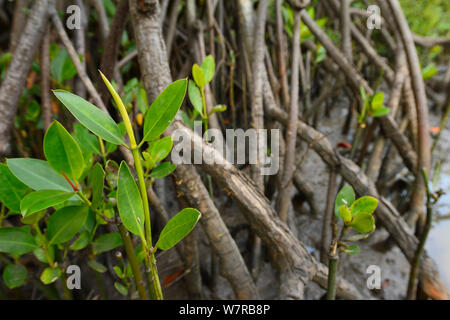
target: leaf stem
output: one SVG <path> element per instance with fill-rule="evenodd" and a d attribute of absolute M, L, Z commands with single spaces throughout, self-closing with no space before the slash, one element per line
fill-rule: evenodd
<path fill-rule="evenodd" d="M 118 225 L 118 229 L 123 241 L 125 250 L 134 275 L 135 282 L 139 295 L 142 300 L 147 300 L 147 293 L 144 287 L 142 274 L 138 264 L 131 239 L 129 234 L 122 224 Z"/>
<path fill-rule="evenodd" d="M 101 153 L 103 160 L 104 165 L 106 165 L 107 160 L 106 156 L 105 147 L 103 141 L 99 136 L 98 139 Z"/>
<path fill-rule="evenodd" d="M 429 185 L 428 177 L 425 169 L 422 169 L 422 173 L 423 177 L 426 187 L 427 198 L 426 207 L 426 224 L 423 231 L 418 243 L 415 255 L 411 262 L 410 276 L 409 278 L 406 299 L 409 300 L 415 300 L 417 293 L 417 279 L 419 272 L 420 261 L 423 255 L 425 244 L 431 227 L 433 215 L 433 209 L 432 196 Z"/>
<path fill-rule="evenodd" d="M 329 259 L 328 283 L 327 292 L 327 300 L 335 300 L 336 290 L 336 286 L 337 270 L 339 258 L 337 254 L 333 255 L 335 256 L 330 256 Z"/>
<path fill-rule="evenodd" d="M 119 110 L 121 116 L 124 121 L 126 131 L 130 141 L 130 147 L 133 157 L 140 190 L 141 198 L 143 203 L 145 220 L 144 222 L 145 232 L 145 239 L 143 239 L 143 246 L 146 251 L 146 258 L 148 262 L 153 279 L 153 288 L 150 290 L 155 299 L 161 300 L 163 299 L 161 287 L 157 271 L 154 254 L 151 253 L 152 249 L 151 223 L 149 205 L 146 185 L 145 184 L 144 174 L 138 147 L 129 116 L 121 98 L 106 77 L 100 72 L 101 76 L 109 90 Z"/>

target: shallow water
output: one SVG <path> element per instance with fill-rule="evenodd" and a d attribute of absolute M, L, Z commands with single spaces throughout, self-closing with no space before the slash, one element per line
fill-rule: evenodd
<path fill-rule="evenodd" d="M 447 219 L 436 219 L 433 223 L 432 229 L 426 244 L 426 248 L 431 257 L 437 262 L 440 273 L 448 288 L 450 288 L 450 210 L 450 162 L 449 151 L 450 147 L 448 145 L 444 148 L 447 152 L 445 162 L 441 163 L 441 173 L 440 180 L 437 187 L 447 193 L 441 197 L 435 207 L 435 218 L 445 216 L 449 216 Z"/>

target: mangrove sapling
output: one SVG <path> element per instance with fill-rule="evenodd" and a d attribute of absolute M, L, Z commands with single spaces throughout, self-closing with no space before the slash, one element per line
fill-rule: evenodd
<path fill-rule="evenodd" d="M 420 263 L 424 250 L 428 235 L 431 228 L 433 217 L 433 207 L 439 199 L 442 194 L 439 190 L 435 193 L 432 192 L 428 178 L 426 170 L 422 168 L 422 174 L 425 182 L 427 199 L 426 202 L 426 222 L 423 230 L 420 236 L 415 255 L 411 262 L 411 266 L 406 297 L 409 300 L 415 300 L 417 292 L 417 280 L 419 271 L 419 267 Z"/>
<path fill-rule="evenodd" d="M 208 126 L 209 117 L 216 112 L 222 112 L 227 110 L 226 105 L 218 105 L 214 107 L 208 112 L 205 95 L 205 88 L 213 79 L 215 72 L 215 61 L 212 55 L 208 55 L 202 62 L 201 67 L 196 64 L 193 65 L 192 70 L 192 75 L 194 80 L 189 80 L 188 89 L 188 93 L 189 99 L 194 108 L 193 117 L 195 117 L 200 114 L 205 132 L 204 136 L 206 141 L 209 142 L 208 130 Z M 211 249 L 211 261 L 212 287 L 216 289 L 216 281 L 219 275 L 218 260 L 215 252 Z M 210 175 L 206 176 L 208 184 L 208 189 L 210 197 L 213 198 L 214 196 L 212 180 Z"/>
<path fill-rule="evenodd" d="M 355 194 L 353 188 L 349 185 L 345 185 L 338 193 L 336 197 L 334 209 L 335 214 L 332 225 L 332 233 L 333 235 L 329 250 L 329 268 L 328 279 L 327 300 L 334 300 L 336 293 L 336 281 L 339 257 L 339 253 L 345 253 L 350 255 L 354 255 L 360 253 L 360 248 L 354 244 L 349 245 L 347 242 L 355 242 L 366 238 L 374 231 L 375 227 L 374 219 L 372 215 L 377 208 L 378 202 L 376 198 L 369 196 L 364 196 L 355 200 Z M 346 236 L 353 228 L 358 234 L 347 237 Z M 338 222 L 336 218 L 343 221 L 343 225 L 339 228 Z"/>
<path fill-rule="evenodd" d="M 358 126 L 352 147 L 350 158 L 353 159 L 355 155 L 356 150 L 360 142 L 361 137 L 363 132 L 367 125 L 367 121 L 370 116 L 374 118 L 381 117 L 387 115 L 391 110 L 384 105 L 385 96 L 384 98 L 384 92 L 380 91 L 376 92 L 373 96 L 368 97 L 365 90 L 363 86 L 360 86 L 360 91 L 362 102 L 362 106 L 361 113 L 358 113 Z"/>
<path fill-rule="evenodd" d="M 33 252 L 36 258 L 46 266 L 40 276 L 41 283 L 48 285 L 60 279 L 65 289 L 65 268 L 68 252 L 89 249 L 88 265 L 99 276 L 108 269 L 96 260 L 96 256 L 124 245 L 129 264 L 125 264 L 120 254 L 121 266 L 114 269 L 119 279 L 114 286 L 121 294 L 128 295 L 133 278 L 141 299 L 146 299 L 147 295 L 138 264 L 144 262 L 151 275 L 148 287 L 152 299 L 163 299 L 154 255 L 157 249 L 168 250 L 184 238 L 195 226 L 201 215 L 195 208 L 185 208 L 165 224 L 157 242 L 153 245 L 150 224 L 150 216 L 147 189 L 151 180 L 165 177 L 174 171 L 175 165 L 164 161 L 173 146 L 171 138 L 159 138 L 173 120 L 184 99 L 187 88 L 187 80 L 183 79 L 170 84 L 152 104 L 145 115 L 144 137 L 138 145 L 136 140 L 128 113 L 121 99 L 109 81 L 102 75 L 123 120 L 123 124 L 118 124 L 107 114 L 80 97 L 63 90 L 54 91 L 55 95 L 80 122 L 73 136 L 56 119 L 49 127 L 45 135 L 43 144 L 46 161 L 26 158 L 7 159 L 7 164 L 0 164 L 0 179 L 8 188 L 0 188 L 0 199 L 2 203 L 1 219 L 10 214 L 21 213 L 24 227 L 0 227 L 0 251 L 11 255 L 15 263 L 4 268 L 3 277 L 10 288 L 18 287 L 26 282 L 27 270 L 17 261 L 21 255 Z M 107 160 L 107 155 L 121 145 L 132 151 L 138 183 L 137 185 L 128 165 L 123 160 L 120 166 L 112 160 Z M 111 232 L 95 237 L 98 227 L 109 223 L 117 224 L 120 233 Z M 128 232 L 141 238 L 140 248 L 134 248 Z M 141 148 L 146 141 L 150 146 L 141 159 Z M 101 155 L 105 167 L 92 159 Z M 48 208 L 54 208 L 55 212 L 45 219 Z M 70 291 L 64 290 L 65 299 L 71 298 Z M 124 132 L 128 135 L 129 145 L 124 138 Z M 115 213 L 117 209 L 121 223 Z M 10 211 L 4 214 L 5 207 Z M 108 199 L 104 200 L 104 192 Z"/>

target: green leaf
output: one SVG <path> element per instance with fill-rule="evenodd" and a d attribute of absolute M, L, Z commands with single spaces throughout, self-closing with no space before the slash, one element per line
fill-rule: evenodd
<path fill-rule="evenodd" d="M 377 117 L 381 117 L 386 115 L 389 114 L 390 110 L 390 109 L 386 107 L 383 107 L 379 108 L 372 112 L 372 116 L 376 118 Z"/>
<path fill-rule="evenodd" d="M 204 117 L 203 112 L 203 107 L 202 98 L 200 90 L 197 86 L 194 81 L 190 80 L 189 79 L 188 92 L 189 99 L 195 110 L 203 117 Z"/>
<path fill-rule="evenodd" d="M 439 71 L 434 63 L 432 63 L 423 68 L 422 73 L 423 80 L 427 80 L 435 76 Z"/>
<path fill-rule="evenodd" d="M 121 246 L 123 243 L 122 239 L 119 233 L 108 233 L 110 234 L 105 234 L 101 235 L 95 239 L 93 245 L 95 252 L 100 253 L 106 252 L 114 249 L 117 247 Z"/>
<path fill-rule="evenodd" d="M 365 196 L 358 199 L 351 205 L 350 209 L 352 216 L 353 216 L 360 213 L 372 214 L 375 210 L 377 207 L 378 201 L 376 198 L 369 196 Z"/>
<path fill-rule="evenodd" d="M 154 179 L 160 179 L 165 177 L 169 175 L 176 169 L 176 165 L 167 161 L 162 163 L 154 169 L 151 172 L 149 176 Z"/>
<path fill-rule="evenodd" d="M 216 106 L 212 108 L 209 114 L 210 115 L 211 115 L 217 112 L 223 112 L 227 110 L 227 106 L 225 105 L 216 105 Z"/>
<path fill-rule="evenodd" d="M 16 177 L 25 184 L 34 190 L 59 190 L 71 192 L 73 190 L 66 179 L 52 169 L 46 161 L 28 158 L 17 158 L 13 159 L 8 159 L 7 162 L 9 168 Z"/>
<path fill-rule="evenodd" d="M 60 268 L 58 267 L 54 268 L 49 267 L 45 268 L 40 277 L 41 282 L 47 285 L 53 283 L 57 280 L 62 276 L 62 272 Z"/>
<path fill-rule="evenodd" d="M 95 134 L 106 141 L 119 145 L 124 144 L 122 138 L 119 127 L 109 115 L 92 104 L 80 97 L 64 90 L 53 90 L 55 95 L 67 108 L 78 121 Z"/>
<path fill-rule="evenodd" d="M 26 229 L 10 227 L 5 227 L 0 229 L 0 252 L 3 252 L 12 254 L 21 255 L 32 251 L 37 248 L 34 237 Z"/>
<path fill-rule="evenodd" d="M 46 214 L 46 210 L 42 210 L 28 215 L 27 216 L 22 218 L 21 221 L 21 223 L 29 225 L 32 225 L 40 221 Z"/>
<path fill-rule="evenodd" d="M 339 215 L 342 220 L 346 223 L 350 222 L 352 218 L 352 217 L 351 213 L 349 209 L 346 205 L 343 205 L 339 207 Z"/>
<path fill-rule="evenodd" d="M 94 154 L 99 154 L 100 152 L 99 142 L 98 138 L 94 135 L 90 133 L 88 129 L 79 123 L 74 123 L 74 129 L 75 129 L 72 135 L 73 135 L 74 138 L 78 143 L 82 150 L 83 149 Z"/>
<path fill-rule="evenodd" d="M 440 178 L 441 170 L 441 162 L 442 161 L 438 160 L 437 161 L 434 168 L 433 172 L 432 181 L 432 188 L 435 189 L 437 188 Z"/>
<path fill-rule="evenodd" d="M 344 240 L 347 241 L 356 241 L 363 240 L 369 237 L 371 233 L 368 233 L 364 234 L 358 234 L 351 236 Z"/>
<path fill-rule="evenodd" d="M 69 248 L 72 250 L 76 250 L 75 251 L 84 249 L 89 243 L 90 241 L 90 235 L 88 231 L 85 231 L 80 234 L 80 235 L 70 246 Z"/>
<path fill-rule="evenodd" d="M 202 90 L 206 84 L 205 76 L 201 68 L 196 64 L 194 64 L 192 70 L 192 72 L 193 78 L 197 86 Z"/>
<path fill-rule="evenodd" d="M 367 96 L 365 90 L 363 86 L 360 86 L 360 92 L 363 103 L 364 102 L 367 100 Z"/>
<path fill-rule="evenodd" d="M 352 220 L 350 224 L 349 225 L 358 232 L 361 233 L 367 233 L 372 231 L 374 224 L 374 219 L 372 215 L 367 213 L 359 213 L 355 215 L 354 215 Z"/>
<path fill-rule="evenodd" d="M 317 48 L 316 53 L 316 57 L 314 63 L 317 64 L 321 62 L 325 59 L 327 55 L 327 51 L 326 50 L 322 45 L 318 45 Z"/>
<path fill-rule="evenodd" d="M 119 171 L 117 193 L 117 203 L 120 217 L 125 227 L 131 232 L 139 236 L 143 236 L 144 216 L 144 211 L 141 196 L 137 185 L 126 163 L 122 161 Z"/>
<path fill-rule="evenodd" d="M 201 67 L 201 69 L 203 72 L 206 83 L 210 83 L 212 81 L 215 71 L 215 61 L 212 55 L 208 55 L 203 61 Z"/>
<path fill-rule="evenodd" d="M 123 285 L 123 284 L 119 282 L 115 282 L 114 285 L 115 289 L 121 294 L 125 296 L 129 295 L 128 294 L 128 288 Z"/>
<path fill-rule="evenodd" d="M 142 114 L 145 114 L 148 108 L 148 103 L 147 96 L 146 92 L 144 88 L 139 88 L 136 98 L 136 103 L 138 107 Z"/>
<path fill-rule="evenodd" d="M 343 205 L 345 205 L 348 207 L 350 207 L 354 201 L 355 200 L 355 196 L 353 188 L 349 185 L 345 185 L 338 193 L 336 197 L 335 204 L 335 214 L 339 219 L 339 207 Z"/>
<path fill-rule="evenodd" d="M 26 267 L 20 264 L 9 264 L 4 268 L 3 273 L 3 278 L 4 282 L 8 288 L 12 289 L 20 286 L 25 283 L 25 281 L 27 277 L 27 271 Z"/>
<path fill-rule="evenodd" d="M 9 209 L 14 212 L 20 212 L 20 203 L 22 199 L 25 195 L 28 189 L 28 187 L 18 179 L 15 177 L 6 164 L 0 163 L 0 201 Z"/>
<path fill-rule="evenodd" d="M 33 213 L 40 211 L 67 201 L 75 195 L 75 192 L 69 192 L 58 190 L 39 190 L 41 191 L 36 191 L 29 194 L 22 199 L 20 206 L 22 215 L 25 217 Z"/>
<path fill-rule="evenodd" d="M 62 84 L 63 82 L 72 78 L 78 73 L 66 49 L 64 48 L 60 48 L 55 56 L 51 59 L 50 68 L 50 73 L 53 79 L 57 81 L 58 83 Z"/>
<path fill-rule="evenodd" d="M 359 246 L 355 245 L 351 245 L 349 246 L 345 249 L 345 253 L 349 254 L 350 255 L 356 255 L 360 253 L 360 249 Z"/>
<path fill-rule="evenodd" d="M 195 226 L 202 214 L 197 210 L 192 208 L 185 208 L 168 221 L 166 225 L 163 229 L 157 242 L 154 248 L 158 248 L 162 250 L 167 250 L 171 248 L 179 242 L 186 236 L 188 235 Z"/>
<path fill-rule="evenodd" d="M 380 91 L 380 92 L 375 93 L 372 99 L 371 106 L 373 111 L 377 111 L 376 110 L 381 108 L 383 105 L 385 97 L 384 96 L 384 92 Z"/>
<path fill-rule="evenodd" d="M 52 214 L 49 220 L 47 227 L 46 233 L 49 240 L 48 245 L 57 244 L 63 243 L 68 241 L 74 237 L 76 233 L 80 231 L 84 224 L 87 218 L 88 214 L 88 207 L 84 206 L 70 206 L 60 209 Z"/>
<path fill-rule="evenodd" d="M 166 130 L 173 120 L 181 106 L 185 96 L 187 88 L 187 79 L 181 79 L 170 84 L 155 100 L 150 107 L 145 116 L 144 129 L 144 141 L 151 141 L 157 139 Z"/>
<path fill-rule="evenodd" d="M 91 268 L 95 271 L 100 272 L 98 273 L 103 273 L 107 271 L 107 267 L 100 263 L 95 260 L 89 260 L 87 264 Z"/>
<path fill-rule="evenodd" d="M 114 266 L 113 268 L 119 278 L 122 279 L 124 278 L 124 273 L 120 267 L 118 266 Z"/>
<path fill-rule="evenodd" d="M 41 248 L 36 248 L 33 252 L 34 256 L 41 262 L 47 264 L 49 263 L 45 251 Z M 52 258 L 50 259 L 54 259 L 54 247 L 52 246 L 48 248 L 49 254 L 49 256 Z"/>
<path fill-rule="evenodd" d="M 157 163 L 166 158 L 172 149 L 173 145 L 173 141 L 171 137 L 169 136 L 170 137 L 165 137 L 161 139 L 157 140 L 154 141 L 149 144 L 148 153 L 153 163 Z"/>
<path fill-rule="evenodd" d="M 98 208 L 99 208 L 103 201 L 103 192 L 104 184 L 105 172 L 102 167 L 99 163 L 96 163 L 94 167 L 93 167 L 91 171 L 88 179 L 89 183 L 92 187 L 92 207 L 94 210 Z"/>

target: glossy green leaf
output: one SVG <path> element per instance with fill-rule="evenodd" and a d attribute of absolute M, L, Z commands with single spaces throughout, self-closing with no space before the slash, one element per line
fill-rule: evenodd
<path fill-rule="evenodd" d="M 194 64 L 192 70 L 192 75 L 195 82 L 198 87 L 202 90 L 206 84 L 205 76 L 201 68 L 196 64 Z"/>
<path fill-rule="evenodd" d="M 69 206 L 61 209 L 52 214 L 49 220 L 46 232 L 49 241 L 48 245 L 57 244 L 63 243 L 68 241 L 74 237 L 76 233 L 80 231 L 84 224 L 86 220 L 88 213 L 88 207 L 84 206 Z"/>
<path fill-rule="evenodd" d="M 120 267 L 118 266 L 114 266 L 113 268 L 117 276 L 121 279 L 125 278 L 124 277 L 124 273 Z"/>
<path fill-rule="evenodd" d="M 78 121 L 95 134 L 106 141 L 119 145 L 123 144 L 122 136 L 119 127 L 109 115 L 92 104 L 80 97 L 64 90 L 53 90 L 55 95 L 67 108 Z"/>
<path fill-rule="evenodd" d="M 215 71 L 215 61 L 212 55 L 208 55 L 203 61 L 201 67 L 201 68 L 203 72 L 206 83 L 210 83 L 212 81 Z"/>
<path fill-rule="evenodd" d="M 136 98 L 136 103 L 138 107 L 142 114 L 145 114 L 148 108 L 148 105 L 147 94 L 144 88 L 139 88 Z"/>
<path fill-rule="evenodd" d="M 122 239 L 119 233 L 107 233 L 109 234 L 105 234 L 101 235 L 95 239 L 93 245 L 95 252 L 100 253 L 106 252 L 114 249 L 117 247 L 121 246 L 123 243 Z"/>
<path fill-rule="evenodd" d="M 349 225 L 358 232 L 361 233 L 367 233 L 372 231 L 374 224 L 374 219 L 372 215 L 367 213 L 360 213 L 355 215 L 354 215 L 352 220 L 350 224 Z"/>
<path fill-rule="evenodd" d="M 188 92 L 189 99 L 195 110 L 203 117 L 203 107 L 202 98 L 200 90 L 197 86 L 194 81 L 190 80 L 189 79 Z"/>
<path fill-rule="evenodd" d="M 35 212 L 31 214 L 29 214 L 21 219 L 21 223 L 28 225 L 32 225 L 40 221 L 46 214 L 46 210 L 42 210 L 42 211 Z"/>
<path fill-rule="evenodd" d="M 65 178 L 53 170 L 46 161 L 28 158 L 17 158 L 13 159 L 8 159 L 7 162 L 9 168 L 16 177 L 25 184 L 34 190 L 61 190 L 71 192 L 72 188 Z"/>
<path fill-rule="evenodd" d="M 167 161 L 162 163 L 161 164 L 152 170 L 149 176 L 154 179 L 160 179 L 165 177 L 169 175 L 176 169 L 176 165 Z"/>
<path fill-rule="evenodd" d="M 148 153 L 152 162 L 155 164 L 166 158 L 172 149 L 173 145 L 173 141 L 171 137 L 169 136 L 170 137 L 165 137 L 161 139 L 157 140 L 154 141 L 149 144 Z"/>
<path fill-rule="evenodd" d="M 358 241 L 363 240 L 369 237 L 371 233 L 368 233 L 364 234 L 356 234 L 345 239 L 345 241 Z"/>
<path fill-rule="evenodd" d="M 360 249 L 359 246 L 355 245 L 351 245 L 349 246 L 345 249 L 345 253 L 349 254 L 350 255 L 356 255 L 360 253 Z"/>
<path fill-rule="evenodd" d="M 79 123 L 74 123 L 74 131 L 72 135 L 74 138 L 78 143 L 81 149 L 83 149 L 94 154 L 98 154 L 100 153 L 100 149 L 98 137 L 90 133 L 88 129 Z"/>
<path fill-rule="evenodd" d="M 47 256 L 45 252 L 42 248 L 36 248 L 33 252 L 34 256 L 41 262 L 47 264 L 49 263 Z M 49 256 L 52 258 L 50 259 L 54 259 L 54 247 L 52 246 L 48 248 L 49 254 Z"/>
<path fill-rule="evenodd" d="M 339 207 L 339 215 L 342 220 L 347 223 L 351 221 L 352 217 L 351 213 L 349 209 L 346 205 L 343 205 Z"/>
<path fill-rule="evenodd" d="M 64 47 L 60 47 L 56 55 L 51 59 L 50 68 L 50 72 L 52 79 L 56 81 L 61 84 L 65 81 L 70 79 L 74 77 L 77 73 L 77 71 L 67 51 Z"/>
<path fill-rule="evenodd" d="M 20 228 L 9 227 L 0 228 L 0 252 L 21 255 L 32 251 L 36 249 L 36 245 L 35 240 L 31 234 L 26 229 Z"/>
<path fill-rule="evenodd" d="M 217 106 L 213 107 L 209 113 L 209 115 L 211 115 L 217 112 L 223 112 L 227 110 L 227 106 L 225 105 L 215 105 Z"/>
<path fill-rule="evenodd" d="M 40 277 L 41 282 L 47 285 L 53 283 L 57 280 L 62 276 L 62 272 L 60 268 L 58 267 L 54 268 L 49 267 L 45 268 Z"/>
<path fill-rule="evenodd" d="M 89 175 L 88 181 L 92 188 L 92 207 L 94 210 L 98 208 L 99 208 L 103 201 L 103 192 L 104 184 L 105 172 L 102 167 L 99 163 L 96 163 L 94 167 L 92 169 Z"/>
<path fill-rule="evenodd" d="M 123 285 L 123 284 L 119 282 L 115 282 L 114 285 L 115 289 L 121 294 L 125 296 L 129 295 L 128 294 L 128 288 Z"/>
<path fill-rule="evenodd" d="M 119 171 L 117 193 L 117 203 L 120 217 L 125 227 L 132 233 L 140 236 L 143 235 L 144 217 L 144 211 L 141 196 L 137 185 L 126 163 L 122 161 Z"/>
<path fill-rule="evenodd" d="M 150 107 L 145 116 L 144 129 L 144 141 L 151 141 L 157 139 L 168 127 L 174 119 L 184 100 L 187 88 L 187 79 L 182 79 L 174 82 L 168 86 L 166 88 L 155 100 Z"/>
<path fill-rule="evenodd" d="M 200 212 L 198 210 L 191 208 L 185 208 L 177 214 L 171 219 L 168 222 L 161 232 L 159 239 L 156 244 L 155 247 L 163 250 L 167 250 L 171 248 L 179 242 L 186 236 L 188 235 L 195 226 L 201 216 Z"/>
<path fill-rule="evenodd" d="M 98 273 L 103 273 L 107 271 L 107 267 L 100 263 L 95 260 L 91 260 L 87 263 L 90 268 L 91 268 L 95 271 L 100 272 Z"/>
<path fill-rule="evenodd" d="M 25 217 L 35 212 L 40 211 L 67 201 L 75 195 L 75 192 L 69 192 L 58 190 L 41 190 L 30 193 L 23 198 L 20 206 L 22 215 Z"/>
<path fill-rule="evenodd" d="M 8 288 L 12 289 L 20 286 L 25 283 L 25 281 L 27 277 L 27 271 L 26 267 L 20 264 L 9 264 L 4 268 L 3 273 L 3 278 L 4 282 Z"/>
<path fill-rule="evenodd" d="M 366 101 L 367 97 L 365 90 L 363 86 L 360 86 L 360 92 L 363 103 L 364 102 Z"/>
<path fill-rule="evenodd" d="M 353 216 L 360 213 L 372 214 L 375 210 L 376 209 L 378 204 L 378 200 L 376 198 L 369 196 L 364 196 L 354 201 L 350 208 L 352 216 Z"/>
<path fill-rule="evenodd" d="M 372 109 L 373 110 L 375 111 L 383 106 L 384 101 L 385 97 L 384 96 L 384 92 L 380 91 L 376 93 L 375 93 L 372 99 L 371 105 Z"/>
<path fill-rule="evenodd" d="M 439 71 L 435 64 L 433 63 L 432 63 L 423 68 L 422 73 L 423 80 L 427 80 L 435 76 Z"/>
<path fill-rule="evenodd" d="M 386 115 L 389 114 L 390 110 L 389 108 L 385 107 L 381 107 L 372 112 L 372 116 L 376 118 L 377 117 L 381 117 Z"/>
<path fill-rule="evenodd" d="M 84 159 L 80 148 L 77 143 L 63 126 L 55 120 L 48 129 L 45 135 L 43 145 L 44 149 L 44 153 L 48 162 L 53 169 L 59 173 L 62 171 L 66 174 L 69 179 L 76 180 L 80 177 L 84 169 Z"/>
<path fill-rule="evenodd" d="M 349 185 L 345 185 L 338 193 L 336 197 L 335 204 L 335 214 L 339 219 L 339 207 L 343 205 L 345 205 L 349 208 L 354 201 L 355 199 L 355 194 L 353 188 Z"/>
<path fill-rule="evenodd" d="M 86 248 L 90 241 L 90 235 L 88 231 L 85 231 L 80 234 L 80 235 L 70 246 L 69 248 L 72 250 L 81 250 L 85 248 Z"/>
<path fill-rule="evenodd" d="M 10 170 L 6 164 L 0 163 L 0 201 L 9 209 L 13 212 L 20 212 L 20 203 L 25 194 L 29 190 L 27 186 L 16 177 Z"/>

